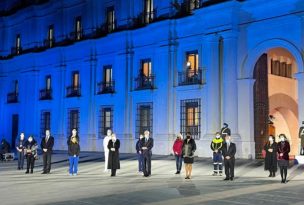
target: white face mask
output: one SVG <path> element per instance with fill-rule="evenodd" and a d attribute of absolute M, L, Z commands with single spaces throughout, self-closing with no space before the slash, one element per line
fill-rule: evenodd
<path fill-rule="evenodd" d="M 269 138 L 269 141 L 272 142 L 273 142 L 273 138 Z"/>
<path fill-rule="evenodd" d="M 28 141 L 31 142 L 34 140 L 31 138 L 29 138 Z"/>
<path fill-rule="evenodd" d="M 216 135 L 216 138 L 219 139 L 220 137 L 220 135 Z"/>
<path fill-rule="evenodd" d="M 230 140 L 228 139 L 224 140 L 227 142 L 225 143 L 230 143 Z"/>
<path fill-rule="evenodd" d="M 282 136 L 280 139 L 281 142 L 284 142 L 285 140 L 284 136 L 283 138 Z"/>
<path fill-rule="evenodd" d="M 109 129 L 107 132 L 107 136 L 111 136 L 112 133 Z"/>

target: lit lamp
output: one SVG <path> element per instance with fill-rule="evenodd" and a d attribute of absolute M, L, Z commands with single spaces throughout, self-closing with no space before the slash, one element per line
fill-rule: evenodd
<path fill-rule="evenodd" d="M 188 69 L 191 69 L 191 62 L 188 61 L 186 65 Z"/>

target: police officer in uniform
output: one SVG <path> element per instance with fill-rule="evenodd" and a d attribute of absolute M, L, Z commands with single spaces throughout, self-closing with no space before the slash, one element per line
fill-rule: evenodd
<path fill-rule="evenodd" d="M 222 150 L 224 140 L 221 137 L 221 135 L 218 131 L 212 141 L 210 146 L 212 151 L 213 151 L 213 161 L 214 169 L 213 176 L 217 176 L 219 174 L 221 177 L 222 175 L 222 160 L 223 162 L 222 154 Z"/>

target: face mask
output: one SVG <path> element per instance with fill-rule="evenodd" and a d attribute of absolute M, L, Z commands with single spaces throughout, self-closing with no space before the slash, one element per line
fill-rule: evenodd
<path fill-rule="evenodd" d="M 228 139 L 224 140 L 227 142 L 225 143 L 230 143 L 230 140 Z"/>
<path fill-rule="evenodd" d="M 34 140 L 31 138 L 29 138 L 28 141 L 31 142 Z"/>
<path fill-rule="evenodd" d="M 281 142 L 284 142 L 286 140 L 284 139 L 286 138 L 282 137 L 280 138 Z"/>
<path fill-rule="evenodd" d="M 273 142 L 273 138 L 269 138 L 269 141 L 272 142 Z"/>
<path fill-rule="evenodd" d="M 220 137 L 220 135 L 216 135 L 216 138 L 219 139 Z"/>

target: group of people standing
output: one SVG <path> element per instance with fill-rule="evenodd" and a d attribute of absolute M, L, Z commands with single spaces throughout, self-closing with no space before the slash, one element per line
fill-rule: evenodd
<path fill-rule="evenodd" d="M 222 176 L 223 170 L 223 161 L 224 163 L 226 177 L 223 179 L 234 181 L 234 173 L 236 146 L 231 140 L 231 132 L 227 124 L 225 123 L 220 132 L 217 132 L 211 142 L 210 146 L 213 156 L 213 176 Z M 275 177 L 278 165 L 280 169 L 281 182 L 286 184 L 287 170 L 289 163 L 289 159 L 290 145 L 285 134 L 280 134 L 278 143 L 275 142 L 275 137 L 271 135 L 264 147 L 263 153 L 265 157 L 265 170 L 269 171 L 269 177 Z M 178 134 L 172 148 L 175 156 L 176 164 L 176 174 L 180 174 L 183 161 L 185 165 L 185 179 L 191 179 L 192 175 L 192 165 L 194 162 L 194 154 L 196 150 L 196 144 L 189 131 L 184 140 L 182 134 Z M 18 158 L 18 170 L 23 170 L 24 166 L 24 159 L 27 159 L 26 174 L 33 173 L 35 162 L 38 158 L 38 145 L 33 136 L 29 136 L 26 140 L 23 131 L 16 143 L 16 147 Z M 139 138 L 136 144 L 136 148 L 138 160 L 138 172 L 145 177 L 151 176 L 151 167 L 152 149 L 154 145 L 153 138 L 150 137 L 150 132 L 146 130 Z M 116 170 L 120 168 L 120 159 L 119 155 L 120 141 L 111 130 L 107 130 L 107 134 L 104 138 L 103 143 L 104 149 L 105 165 L 104 172 L 111 172 L 112 177 L 116 176 Z M 69 160 L 69 175 L 76 176 L 78 172 L 78 166 L 80 150 L 79 139 L 76 129 L 73 129 L 71 135 L 67 140 Z M 51 170 L 51 160 L 54 143 L 54 139 L 51 135 L 50 130 L 46 130 L 45 137 L 42 138 L 40 146 L 43 153 L 43 170 L 42 174 L 49 174 Z"/>

